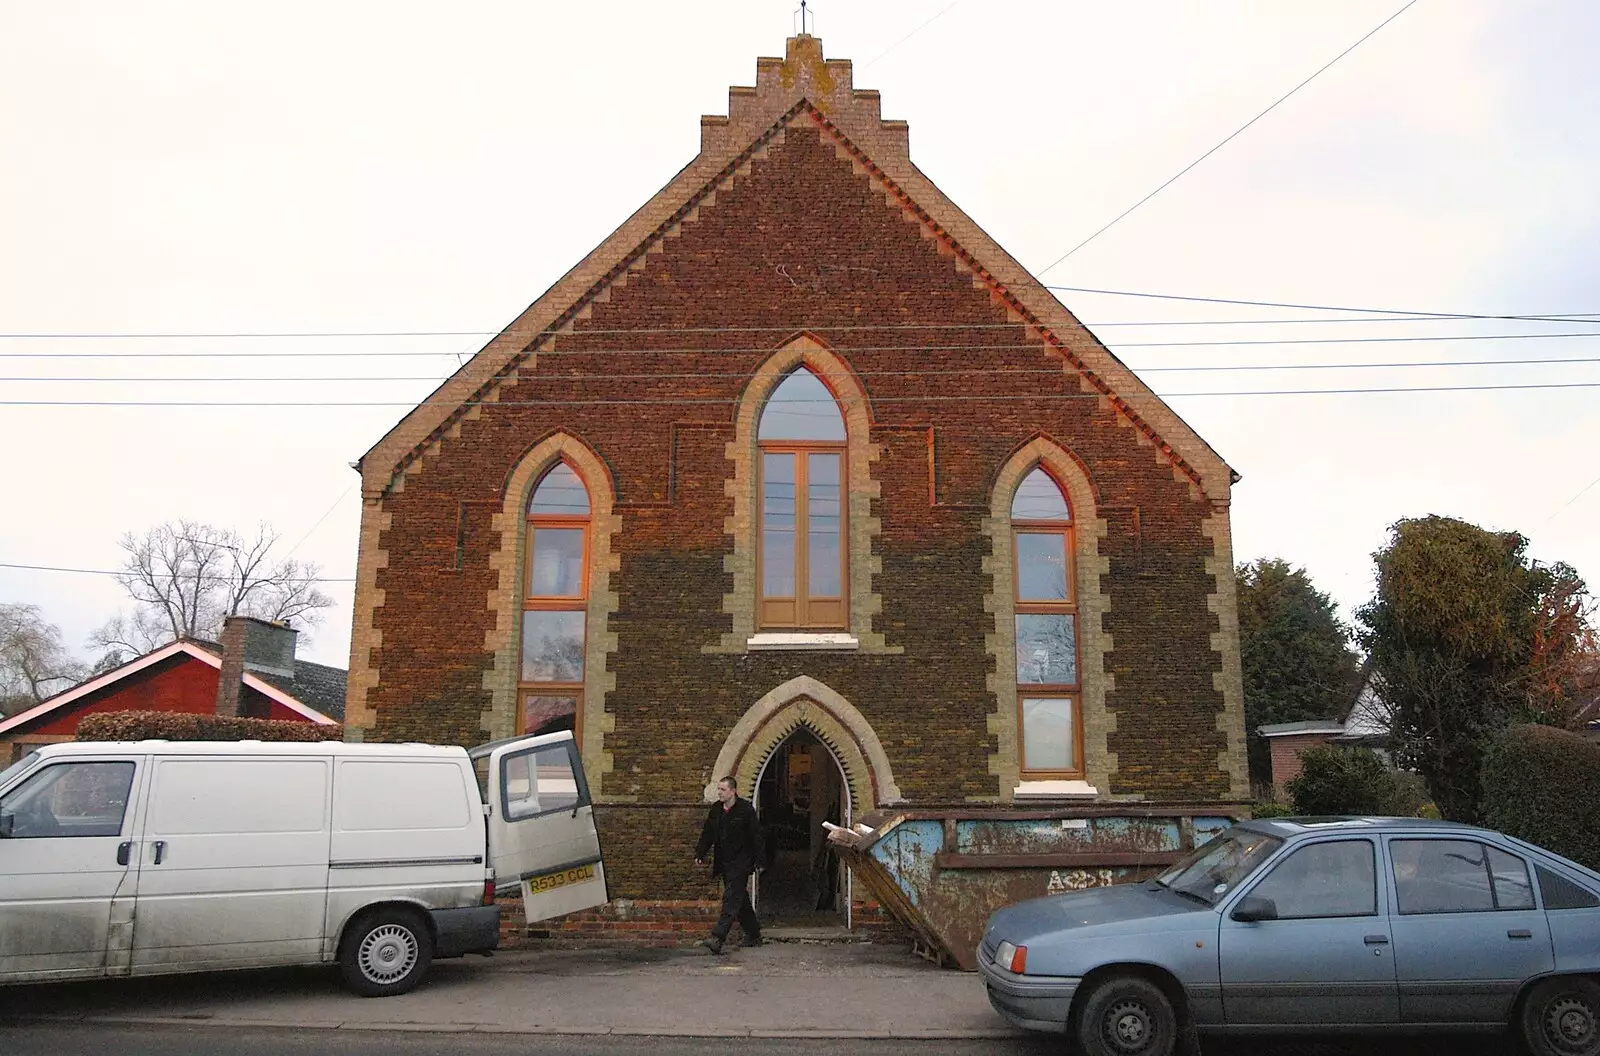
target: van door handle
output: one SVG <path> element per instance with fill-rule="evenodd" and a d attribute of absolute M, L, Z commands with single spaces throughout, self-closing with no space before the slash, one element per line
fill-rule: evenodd
<path fill-rule="evenodd" d="M 116 856 L 116 861 L 118 865 L 125 866 L 129 865 L 132 845 L 132 841 L 124 841 L 119 845 Z"/>
<path fill-rule="evenodd" d="M 1364 936 L 1364 943 L 1368 945 L 1377 945 L 1388 944 L 1390 940 L 1389 936 L 1382 934 L 1369 934 Z"/>
<path fill-rule="evenodd" d="M 1507 934 L 1508 938 L 1515 939 L 1532 939 L 1532 934 L 1530 929 L 1508 929 Z"/>
<path fill-rule="evenodd" d="M 166 845 L 165 841 L 158 840 L 153 843 L 154 849 L 154 864 L 158 865 L 162 864 Z"/>

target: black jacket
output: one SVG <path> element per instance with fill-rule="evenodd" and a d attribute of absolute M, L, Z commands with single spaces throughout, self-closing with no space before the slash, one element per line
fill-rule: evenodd
<path fill-rule="evenodd" d="M 720 802 L 712 804 L 705 821 L 695 854 L 696 859 L 704 859 L 708 851 L 714 849 L 713 876 L 725 876 L 735 872 L 746 874 L 765 864 L 764 841 L 756 813 L 750 802 L 742 798 L 736 798 L 727 810 Z"/>

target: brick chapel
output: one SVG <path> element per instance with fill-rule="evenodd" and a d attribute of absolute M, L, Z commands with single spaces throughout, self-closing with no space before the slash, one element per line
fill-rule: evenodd
<path fill-rule="evenodd" d="M 697 902 L 715 893 L 691 849 L 718 775 L 735 775 L 791 869 L 770 867 L 762 882 L 807 912 L 840 912 L 841 881 L 818 853 L 820 825 L 892 806 L 1008 810 L 1031 804 L 1238 803 L 1248 793 L 1229 502 L 1235 475 L 1219 456 L 911 162 L 906 122 L 881 117 L 879 92 L 853 87 L 851 62 L 825 59 L 816 37 L 790 38 L 785 59 L 759 58 L 755 86 L 731 88 L 727 116 L 703 116 L 700 153 L 655 196 L 384 437 L 360 461 L 363 502 L 346 724 L 352 739 L 472 744 L 531 731 L 574 729 L 597 810 L 613 898 Z"/>

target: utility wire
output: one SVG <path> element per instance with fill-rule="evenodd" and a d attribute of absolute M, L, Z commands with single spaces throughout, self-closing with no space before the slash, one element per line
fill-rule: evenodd
<path fill-rule="evenodd" d="M 122 571 L 0 562 L 0 568 L 20 570 L 84 574 L 119 577 L 136 575 L 134 573 Z M 147 575 L 159 579 L 192 579 L 198 582 L 231 582 L 233 577 L 212 575 L 192 576 L 168 573 L 138 572 L 139 577 Z M 308 582 L 331 583 L 354 583 L 356 578 L 322 577 L 313 577 Z"/>
<path fill-rule="evenodd" d="M 895 50 L 960 3 L 962 0 L 954 0 L 903 37 L 861 66 L 857 72 L 863 72 Z"/>
<path fill-rule="evenodd" d="M 1059 292 L 1071 292 L 1144 299 L 1169 300 L 1190 303 L 1200 303 L 1398 316 L 1402 315 L 1415 316 L 1424 319 L 1534 321 L 1568 321 L 1600 315 L 1596 312 L 1519 314 L 1447 313 L 1405 309 L 1339 306 L 1174 294 L 1054 285 L 1039 284 L 1041 288 Z"/>
<path fill-rule="evenodd" d="M 1418 1 L 1409 0 L 1402 7 L 1281 97 L 1203 154 L 1047 266 L 1035 273 L 1041 276 L 1069 258 L 1215 153 L 1314 80 L 1396 19 Z"/>
<path fill-rule="evenodd" d="M 1218 364 L 1129 367 L 1137 374 L 1165 372 L 1218 372 L 1302 370 L 1447 368 L 1587 364 L 1600 363 L 1600 357 L 1559 357 L 1551 358 L 1341 363 Z M 255 376 L 136 376 L 104 377 L 24 376 L 0 377 L 0 383 L 28 382 L 41 383 L 296 383 L 443 382 L 450 376 L 436 374 L 411 376 L 315 376 L 293 377 Z M 520 382 L 638 381 L 748 378 L 748 372 L 627 373 L 529 374 L 518 376 Z M 896 370 L 863 370 L 851 372 L 858 377 L 1010 376 L 1014 375 L 1063 376 L 1063 367 L 1044 368 Z"/>
<path fill-rule="evenodd" d="M 706 406 L 738 404 L 741 398 L 695 398 L 597 399 L 422 401 L 234 401 L 205 400 L 181 401 L 159 400 L 0 400 L 0 406 L 98 407 L 171 407 L 222 408 L 266 407 L 347 408 L 373 407 L 409 408 L 444 405 L 453 409 L 463 407 L 635 406 Z M 1158 398 L 1283 396 L 1581 389 L 1600 388 L 1600 381 L 1592 382 L 1372 387 L 1154 393 Z M 887 396 L 872 397 L 873 404 L 1093 400 L 1101 398 L 1099 393 L 1035 393 L 1031 394 Z M 834 401 L 798 399 L 782 401 L 786 404 L 826 404 Z"/>
<path fill-rule="evenodd" d="M 1595 320 L 1596 330 L 1548 333 L 1387 335 L 1370 335 L 1355 337 L 1292 338 L 1246 338 L 1207 340 L 1115 341 L 1103 342 L 1109 350 L 1141 348 L 1186 348 L 1448 342 L 1463 341 L 1511 341 L 1600 337 L 1600 320 Z M 156 353 L 124 352 L 63 353 L 55 352 L 0 352 L 0 359 L 232 359 L 255 358 L 402 358 L 452 356 L 452 351 L 387 351 L 160 352 Z M 770 346 L 729 347 L 542 349 L 529 353 L 537 358 L 572 356 L 767 355 L 775 350 Z M 1033 339 L 1020 339 L 1014 342 L 994 344 L 833 345 L 840 353 L 885 352 L 910 352 L 1033 351 L 1042 347 Z"/>
<path fill-rule="evenodd" d="M 1600 484 L 1600 477 L 1597 477 L 1542 522 L 1539 527 L 1541 528 L 1548 524 L 1576 503 L 1591 490 Z"/>

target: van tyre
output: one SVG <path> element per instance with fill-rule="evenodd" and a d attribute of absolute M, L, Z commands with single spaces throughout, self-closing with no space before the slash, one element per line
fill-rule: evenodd
<path fill-rule="evenodd" d="M 1108 978 L 1094 986 L 1085 999 L 1076 1017 L 1077 1042 L 1085 1056 L 1172 1056 L 1176 1048 L 1178 1032 L 1178 1018 L 1171 1002 L 1163 990 L 1153 982 L 1138 976 L 1127 975 Z"/>
<path fill-rule="evenodd" d="M 1576 976 L 1546 979 L 1535 985 L 1520 1005 L 1518 1025 L 1528 1051 L 1534 1056 L 1600 1056 L 1600 984 L 1590 979 Z"/>
<path fill-rule="evenodd" d="M 362 916 L 347 931 L 340 949 L 340 967 L 345 982 L 354 992 L 367 997 L 394 996 L 408 991 L 420 984 L 426 975 L 433 956 L 433 941 L 425 923 L 418 913 L 401 909 L 385 909 Z"/>

